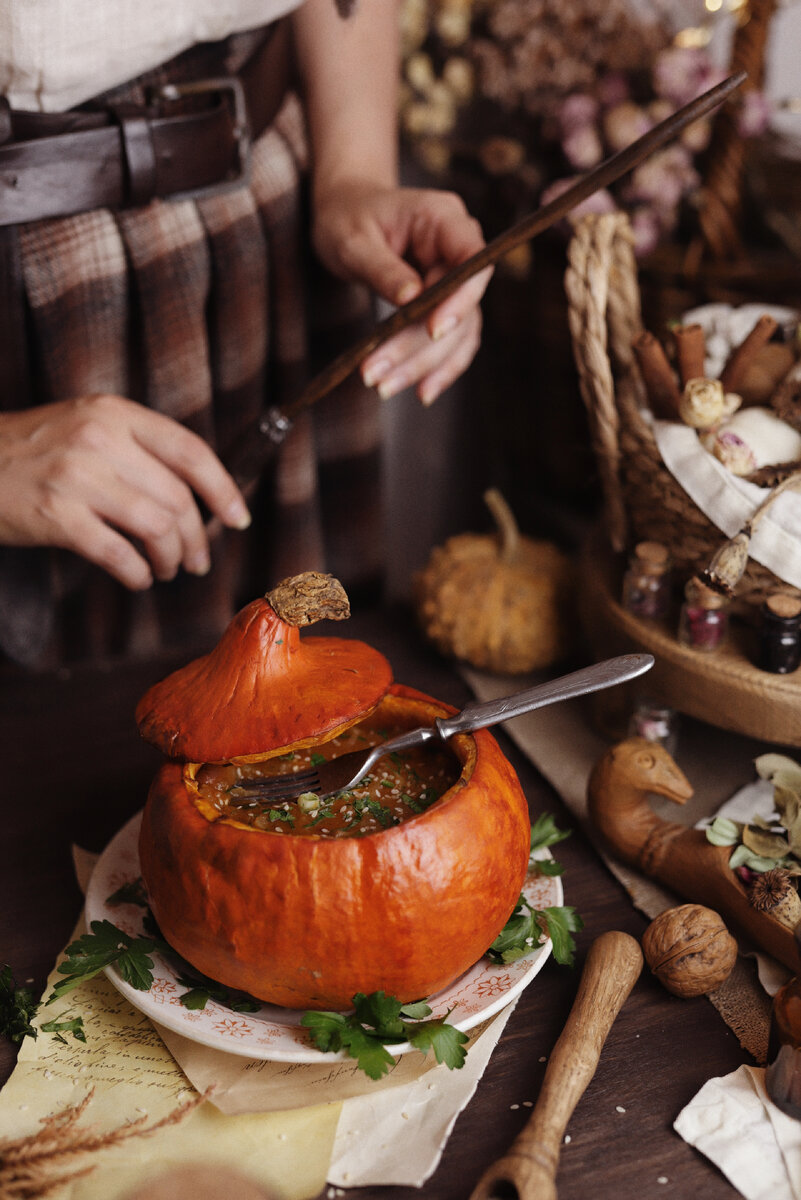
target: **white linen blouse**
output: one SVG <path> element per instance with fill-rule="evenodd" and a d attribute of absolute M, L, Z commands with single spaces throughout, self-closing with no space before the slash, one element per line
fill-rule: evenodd
<path fill-rule="evenodd" d="M 219 40 L 233 33 L 262 26 L 296 8 L 301 0 L 0 0 L 0 95 L 5 95 L 13 107 L 36 111 L 63 111 L 159 65 L 196 43 Z"/>

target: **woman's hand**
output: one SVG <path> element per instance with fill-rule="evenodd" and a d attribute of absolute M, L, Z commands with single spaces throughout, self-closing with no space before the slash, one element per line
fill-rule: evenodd
<path fill-rule="evenodd" d="M 192 574 L 203 575 L 210 569 L 209 544 L 195 495 L 227 526 L 243 530 L 251 521 L 241 492 L 206 442 L 170 418 L 116 395 L 95 395 L 0 415 L 0 544 L 67 548 L 95 563 L 133 591 L 147 588 L 155 579 L 170 580 L 181 567 Z"/>
<path fill-rule="evenodd" d="M 481 249 L 485 244 L 478 222 L 469 216 L 461 199 L 453 193 L 426 189 L 381 187 L 358 180 L 339 184 L 329 193 L 318 188 L 314 230 L 315 247 L 323 262 L 338 276 L 366 283 L 379 295 L 394 305 L 404 305 L 431 283 Z M 435 309 L 424 322 L 411 326 L 377 349 L 362 363 L 362 376 L 366 386 L 375 386 L 385 399 L 414 384 L 421 402 L 430 404 L 469 366 L 479 345 L 481 328 L 480 302 L 491 274 L 490 268 L 471 279 Z"/>

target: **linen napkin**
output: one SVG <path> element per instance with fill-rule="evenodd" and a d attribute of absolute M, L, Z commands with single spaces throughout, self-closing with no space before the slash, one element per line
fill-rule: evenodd
<path fill-rule="evenodd" d="M 801 1196 L 801 1124 L 782 1113 L 770 1100 L 765 1090 L 764 1069 L 744 1065 L 726 1077 L 710 1079 L 679 1115 L 674 1124 L 676 1131 L 714 1163 L 747 1200 L 799 1200 Z"/>

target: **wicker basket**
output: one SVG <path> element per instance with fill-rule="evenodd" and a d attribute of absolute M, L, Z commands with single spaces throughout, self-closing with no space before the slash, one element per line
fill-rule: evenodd
<path fill-rule="evenodd" d="M 687 578 L 706 567 L 728 537 L 695 504 L 663 463 L 651 427 L 643 415 L 645 395 L 632 352 L 632 341 L 642 329 L 640 294 L 628 217 L 617 213 L 585 218 L 577 227 L 568 252 L 568 266 L 565 278 L 570 331 L 582 395 L 587 409 L 592 444 L 598 465 L 605 506 L 605 523 L 612 549 L 619 552 L 641 540 L 658 540 L 669 548 L 678 574 Z M 788 586 L 763 565 L 751 559 L 737 591 L 738 601 L 749 606 L 761 603 L 767 593 Z"/>

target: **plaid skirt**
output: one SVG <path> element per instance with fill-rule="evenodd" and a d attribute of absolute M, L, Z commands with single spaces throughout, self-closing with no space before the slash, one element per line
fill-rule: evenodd
<path fill-rule="evenodd" d="M 304 180 L 307 158 L 303 114 L 297 98 L 290 93 L 273 125 L 254 143 L 249 181 L 236 189 L 197 200 L 155 201 L 143 208 L 117 212 L 102 210 L 0 230 L 0 293 L 13 336 L 5 337 L 0 407 L 19 408 L 97 392 L 119 393 L 179 420 L 205 438 L 222 458 L 265 407 L 292 398 L 312 371 L 363 330 L 372 306 L 366 292 L 325 275 L 308 252 Z M 378 581 L 381 543 L 379 414 L 375 396 L 353 379 L 300 418 L 249 500 L 255 520 L 247 534 L 223 532 L 212 547 L 212 572 L 202 579 L 183 574 L 144 593 L 130 593 L 101 571 L 69 552 L 0 547 L 0 651 L 9 659 L 39 669 L 80 661 L 153 656 L 167 650 L 201 648 L 216 638 L 239 606 L 286 576 L 308 569 L 330 570 L 352 589 Z M 248 35 L 236 35 L 232 52 L 245 53 Z M 114 97 L 137 98 L 139 82 Z"/>

